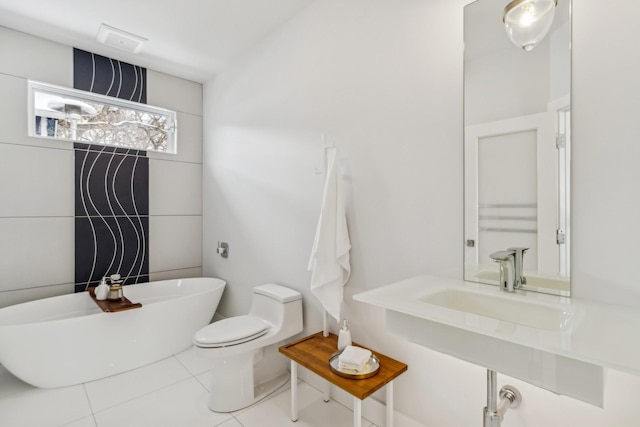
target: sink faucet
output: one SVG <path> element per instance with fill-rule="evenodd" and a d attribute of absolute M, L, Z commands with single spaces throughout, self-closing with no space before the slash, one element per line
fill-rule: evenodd
<path fill-rule="evenodd" d="M 489 257 L 500 264 L 500 284 L 501 290 L 509 292 L 514 292 L 514 290 L 522 288 L 522 285 L 526 284 L 526 279 L 523 274 L 523 261 L 524 253 L 530 248 L 517 247 L 513 247 L 503 251 L 491 253 Z"/>
<path fill-rule="evenodd" d="M 516 247 L 508 248 L 508 251 L 515 251 L 515 287 L 518 289 L 522 287 L 522 285 L 526 284 L 526 279 L 523 274 L 523 261 L 524 253 L 530 248 Z"/>
<path fill-rule="evenodd" d="M 490 258 L 499 263 L 500 267 L 500 276 L 499 280 L 500 284 L 500 290 L 514 293 L 516 280 L 515 261 L 516 251 L 512 250 L 507 250 L 505 251 L 500 251 L 490 254 Z"/>

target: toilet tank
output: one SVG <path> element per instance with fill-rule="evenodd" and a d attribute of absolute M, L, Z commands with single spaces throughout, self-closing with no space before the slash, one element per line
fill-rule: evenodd
<path fill-rule="evenodd" d="M 277 329 L 281 329 L 277 332 L 285 336 L 290 336 L 302 331 L 303 326 L 302 315 L 302 295 L 298 292 L 294 290 L 280 285 L 272 284 L 265 284 L 254 288 L 250 314 L 263 319 L 272 324 Z"/>

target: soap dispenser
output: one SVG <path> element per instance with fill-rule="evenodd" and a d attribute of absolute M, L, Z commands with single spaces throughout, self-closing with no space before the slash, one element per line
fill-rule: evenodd
<path fill-rule="evenodd" d="M 95 289 L 95 295 L 97 300 L 106 300 L 109 291 L 109 287 L 106 282 L 106 278 L 104 277 L 103 277 L 99 284 Z"/>
<path fill-rule="evenodd" d="M 347 322 L 346 318 L 343 322 L 343 325 L 339 332 L 338 340 L 338 344 L 337 346 L 339 351 L 345 350 L 343 349 L 352 344 L 351 335 L 351 334 L 347 326 Z"/>
<path fill-rule="evenodd" d="M 114 274 L 110 276 L 111 281 L 111 285 L 109 287 L 109 291 L 106 298 L 110 301 L 121 301 L 123 297 L 122 284 L 121 276 L 118 274 Z"/>

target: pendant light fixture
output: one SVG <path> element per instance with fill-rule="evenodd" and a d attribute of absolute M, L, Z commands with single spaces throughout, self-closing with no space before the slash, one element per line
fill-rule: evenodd
<path fill-rule="evenodd" d="M 527 51 L 531 50 L 540 42 L 544 39 L 552 24 L 557 4 L 557 0 L 512 0 L 505 8 L 503 14 L 503 20 L 508 37 L 515 45 Z"/>

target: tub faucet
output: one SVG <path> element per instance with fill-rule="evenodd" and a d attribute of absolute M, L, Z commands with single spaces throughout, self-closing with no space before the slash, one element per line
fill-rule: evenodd
<path fill-rule="evenodd" d="M 513 250 L 507 250 L 505 251 L 500 251 L 490 254 L 490 258 L 499 263 L 500 267 L 500 277 L 499 279 L 501 291 L 514 292 L 516 285 L 515 258 L 516 252 Z"/>

